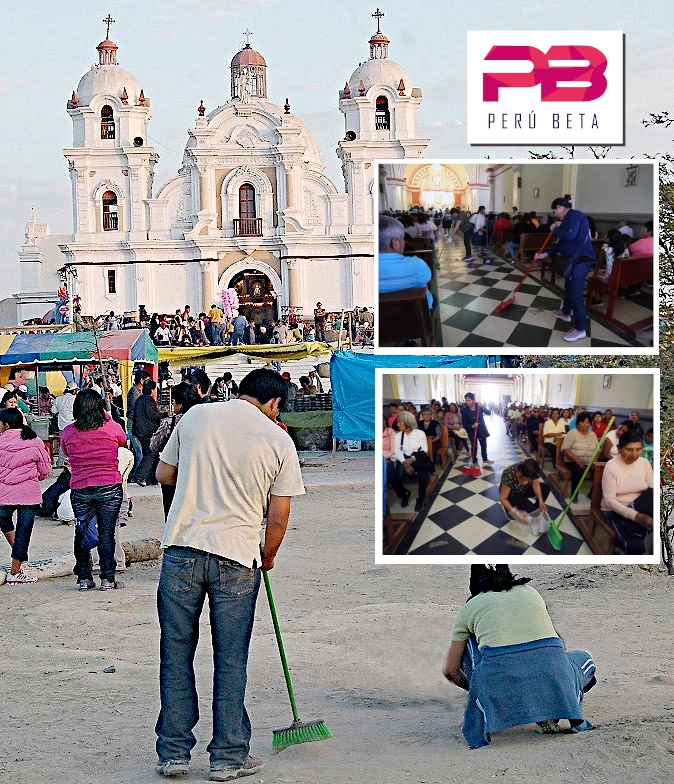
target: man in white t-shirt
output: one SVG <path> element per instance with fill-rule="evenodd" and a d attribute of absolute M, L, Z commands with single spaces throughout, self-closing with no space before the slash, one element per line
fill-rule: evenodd
<path fill-rule="evenodd" d="M 156 477 L 161 484 L 175 484 L 175 494 L 165 526 L 162 544 L 164 553 L 158 591 L 158 610 L 161 634 L 160 651 L 160 714 L 156 726 L 159 773 L 170 778 L 188 774 L 190 753 L 196 741 L 192 731 L 198 720 L 198 703 L 192 663 L 196 650 L 201 609 L 208 595 L 215 666 L 213 689 L 213 738 L 210 744 L 210 780 L 225 781 L 257 772 L 264 763 L 249 756 L 251 728 L 244 704 L 248 652 L 261 569 L 270 570 L 284 536 L 290 512 L 291 498 L 305 493 L 297 454 L 291 438 L 275 421 L 288 393 L 288 383 L 276 372 L 263 368 L 250 372 L 239 385 L 239 399 L 193 407 L 180 419 L 161 455 Z M 260 529 L 265 515 L 267 519 L 264 542 L 260 548 Z"/>

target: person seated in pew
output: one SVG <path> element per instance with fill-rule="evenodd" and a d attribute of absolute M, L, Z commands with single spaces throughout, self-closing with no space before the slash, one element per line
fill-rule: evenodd
<path fill-rule="evenodd" d="M 649 428 L 646 432 L 643 439 L 643 447 L 642 456 L 653 466 L 654 457 L 653 454 L 654 449 L 653 445 L 654 439 L 654 433 L 653 428 Z"/>
<path fill-rule="evenodd" d="M 506 728 L 536 722 L 539 733 L 550 734 L 561 732 L 560 719 L 568 720 L 572 732 L 591 730 L 592 726 L 584 717 L 582 707 L 584 695 L 596 684 L 595 665 L 591 655 L 584 651 L 568 651 L 556 632 L 540 593 L 527 584 L 531 578 L 515 578 L 506 564 L 490 565 L 471 565 L 469 589 L 471 596 L 458 613 L 453 626 L 450 646 L 443 670 L 445 677 L 459 687 L 469 692 L 463 720 L 463 735 L 470 748 L 488 746 L 492 733 Z"/>
<path fill-rule="evenodd" d="M 424 406 L 421 410 L 421 414 L 418 423 L 418 427 L 427 437 L 431 437 L 432 441 L 431 444 L 432 452 L 430 456 L 435 464 L 440 445 L 441 435 L 440 422 L 432 417 L 432 412 L 429 406 Z"/>
<path fill-rule="evenodd" d="M 637 431 L 631 430 L 622 435 L 618 443 L 619 455 L 608 462 L 603 471 L 601 508 L 604 518 L 616 535 L 617 539 L 614 554 L 645 555 L 648 535 L 653 529 L 653 485 L 654 481 L 653 468 L 642 455 L 642 436 Z"/>
<path fill-rule="evenodd" d="M 538 450 L 538 443 L 539 427 L 541 424 L 545 425 L 545 419 L 539 415 L 539 408 L 535 405 L 530 415 L 527 419 L 526 425 L 528 438 L 531 446 L 530 451 L 531 454 L 535 454 Z"/>
<path fill-rule="evenodd" d="M 641 231 L 641 238 L 633 242 L 629 247 L 629 255 L 633 256 L 637 255 L 642 256 L 654 255 L 653 220 L 647 221 Z"/>
<path fill-rule="evenodd" d="M 543 234 L 550 234 L 550 223 L 549 219 L 547 215 L 544 215 L 539 218 L 539 225 L 536 229 L 536 233 Z"/>
<path fill-rule="evenodd" d="M 509 466 L 503 470 L 499 487 L 499 499 L 506 513 L 510 512 L 519 520 L 517 510 L 530 514 L 537 509 L 543 512 L 548 511 L 545 502 L 550 492 L 550 486 L 540 481 L 540 467 L 533 457 L 520 460 L 517 464 Z"/>
<path fill-rule="evenodd" d="M 431 271 L 427 263 L 416 256 L 403 256 L 405 231 L 401 223 L 395 219 L 385 216 L 379 216 L 379 293 L 386 293 L 413 288 L 425 288 L 431 279 Z M 429 310 L 432 311 L 434 307 L 434 296 L 427 288 L 426 294 Z"/>
<path fill-rule="evenodd" d="M 407 411 L 398 415 L 398 424 L 399 432 L 395 435 L 394 454 L 396 462 L 395 470 L 389 481 L 396 494 L 401 500 L 401 506 L 406 507 L 411 496 L 411 491 L 406 489 L 403 484 L 403 478 L 405 474 L 412 477 L 416 476 L 418 480 L 418 495 L 415 505 L 415 512 L 420 511 L 423 507 L 428 486 L 430 473 L 434 473 L 434 466 L 428 454 L 428 447 L 426 433 L 418 429 L 415 417 Z"/>
<path fill-rule="evenodd" d="M 643 439 L 644 431 L 643 427 L 640 421 L 640 417 L 639 412 L 635 410 L 631 412 L 630 417 L 631 424 L 630 427 L 631 430 L 637 430 Z"/>
<path fill-rule="evenodd" d="M 598 411 L 592 415 L 592 421 L 591 428 L 599 440 L 602 437 L 606 429 L 608 423 L 603 418 L 602 412 Z"/>
<path fill-rule="evenodd" d="M 619 438 L 630 429 L 631 422 L 628 420 L 619 425 L 613 430 L 608 433 L 605 440 L 602 448 L 601 459 L 604 461 L 608 461 L 619 455 L 618 448 Z"/>
<path fill-rule="evenodd" d="M 597 437 L 591 428 L 591 417 L 589 413 L 585 412 L 576 415 L 576 428 L 567 433 L 562 444 L 562 452 L 565 464 L 571 475 L 571 495 L 576 490 L 587 465 L 591 462 L 598 445 Z M 594 469 L 589 469 L 591 474 Z"/>
<path fill-rule="evenodd" d="M 398 412 L 399 414 L 398 408 L 398 404 L 395 402 L 389 402 L 389 413 L 387 421 L 388 427 L 392 428 L 397 418 Z"/>

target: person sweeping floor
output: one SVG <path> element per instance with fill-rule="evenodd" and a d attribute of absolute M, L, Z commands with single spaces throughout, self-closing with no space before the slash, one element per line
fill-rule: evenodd
<path fill-rule="evenodd" d="M 482 461 L 484 465 L 490 465 L 494 462 L 488 459 L 487 450 L 487 439 L 490 435 L 484 419 L 484 412 L 483 408 L 476 405 L 475 396 L 472 392 L 467 392 L 464 398 L 465 402 L 465 406 L 462 411 L 462 418 L 463 426 L 468 433 L 472 445 L 471 460 L 474 468 L 478 468 L 477 451 L 477 444 L 479 441 L 480 446 Z"/>
<path fill-rule="evenodd" d="M 297 453 L 289 435 L 275 421 L 286 400 L 289 385 L 278 373 L 264 368 L 250 372 L 241 382 L 238 399 L 221 404 L 195 406 L 178 422 L 161 454 L 157 475 L 160 484 L 175 484 L 175 493 L 165 526 L 162 544 L 164 553 L 158 591 L 158 610 L 160 626 L 160 692 L 161 708 L 156 727 L 157 772 L 170 779 L 187 775 L 196 738 L 193 733 L 199 715 L 193 663 L 199 635 L 199 620 L 206 596 L 209 600 L 211 632 L 214 650 L 213 737 L 209 745 L 211 781 L 227 781 L 259 772 L 264 763 L 250 755 L 251 726 L 244 703 L 248 654 L 261 570 L 271 570 L 287 527 L 292 497 L 305 494 Z M 260 552 L 261 522 L 266 513 L 267 521 L 264 544 Z"/>

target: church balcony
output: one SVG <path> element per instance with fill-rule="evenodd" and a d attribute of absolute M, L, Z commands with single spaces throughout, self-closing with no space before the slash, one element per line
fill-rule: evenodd
<path fill-rule="evenodd" d="M 103 231 L 118 231 L 118 213 L 113 213 L 103 212 Z"/>
<path fill-rule="evenodd" d="M 235 237 L 254 236 L 262 236 L 262 218 L 249 218 L 245 219 L 233 219 Z"/>

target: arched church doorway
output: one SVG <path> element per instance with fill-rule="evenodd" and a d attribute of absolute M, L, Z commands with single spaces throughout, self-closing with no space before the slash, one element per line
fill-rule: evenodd
<path fill-rule="evenodd" d="M 278 320 L 278 299 L 272 281 L 268 276 L 258 270 L 246 269 L 236 274 L 231 278 L 227 288 L 232 288 L 236 290 L 239 303 L 239 313 L 254 320 L 256 324 L 268 321 Z"/>

